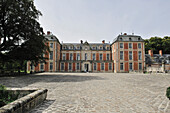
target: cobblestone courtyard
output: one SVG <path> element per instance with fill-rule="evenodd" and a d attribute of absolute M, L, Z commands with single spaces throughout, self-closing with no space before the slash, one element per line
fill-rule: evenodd
<path fill-rule="evenodd" d="M 23 76 L 19 77 L 0 77 L 0 83 L 9 87 L 18 87 L 41 88 L 48 88 L 48 93 L 47 100 L 39 106 L 32 110 L 31 113 L 47 113 L 45 112 L 52 113 L 89 113 L 93 112 L 100 113 L 137 113 L 135 112 L 142 113 L 170 113 L 170 101 L 166 98 L 165 93 L 167 87 L 170 86 L 170 74 L 131 74 L 121 73 L 117 74 L 113 73 L 39 73 L 41 74 Z"/>

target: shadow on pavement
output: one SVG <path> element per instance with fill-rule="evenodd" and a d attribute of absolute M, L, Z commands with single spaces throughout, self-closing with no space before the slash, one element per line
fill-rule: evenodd
<path fill-rule="evenodd" d="M 51 75 L 47 73 L 46 75 L 46 73 L 42 75 L 31 75 L 12 77 L 1 77 L 0 80 L 0 84 L 4 85 L 8 87 L 25 87 L 31 84 L 33 84 L 39 82 L 46 82 L 44 83 L 53 82 L 80 82 L 94 80 L 103 80 L 105 79 L 97 76 L 92 76 L 86 75 L 88 76 L 83 75 L 81 76 L 75 75 L 71 75 L 67 74 L 69 75 L 55 74 Z"/>
<path fill-rule="evenodd" d="M 47 109 L 49 108 L 47 107 L 49 107 L 56 101 L 54 100 L 45 100 L 44 102 L 30 111 L 29 113 L 41 113 Z"/>

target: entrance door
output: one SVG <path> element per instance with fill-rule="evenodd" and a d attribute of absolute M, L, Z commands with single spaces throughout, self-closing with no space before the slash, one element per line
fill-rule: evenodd
<path fill-rule="evenodd" d="M 89 70 L 89 64 L 84 64 L 85 70 L 87 73 Z"/>

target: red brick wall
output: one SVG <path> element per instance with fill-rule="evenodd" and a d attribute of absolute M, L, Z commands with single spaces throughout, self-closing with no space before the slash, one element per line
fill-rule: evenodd
<path fill-rule="evenodd" d="M 105 63 L 105 71 L 108 71 L 108 63 Z"/>
<path fill-rule="evenodd" d="M 75 71 L 75 63 L 73 63 L 73 71 Z"/>
<path fill-rule="evenodd" d="M 128 61 L 128 51 L 124 51 L 124 60 L 127 61 Z"/>
<path fill-rule="evenodd" d="M 35 67 L 35 71 L 39 71 L 39 64 Z"/>
<path fill-rule="evenodd" d="M 45 71 L 48 71 L 49 69 L 49 65 L 48 61 L 45 65 Z"/>
<path fill-rule="evenodd" d="M 137 43 L 133 43 L 133 49 L 137 49 Z"/>
<path fill-rule="evenodd" d="M 68 63 L 66 61 L 65 66 L 65 71 L 68 71 Z"/>
<path fill-rule="evenodd" d="M 125 62 L 125 71 L 128 71 L 129 69 L 128 62 Z"/>
<path fill-rule="evenodd" d="M 104 51 L 103 56 L 103 60 L 106 60 L 106 53 Z"/>
<path fill-rule="evenodd" d="M 97 71 L 100 71 L 100 63 L 97 63 Z"/>
<path fill-rule="evenodd" d="M 124 49 L 128 49 L 128 43 L 124 43 Z"/>
<path fill-rule="evenodd" d="M 138 70 L 138 62 L 134 62 L 134 70 Z"/>
<path fill-rule="evenodd" d="M 73 60 L 76 60 L 76 53 L 73 53 Z"/>
<path fill-rule="evenodd" d="M 133 59 L 134 61 L 138 61 L 138 58 L 137 51 L 133 51 Z"/>
<path fill-rule="evenodd" d="M 96 60 L 99 60 L 99 53 L 96 53 Z"/>
<path fill-rule="evenodd" d="M 66 60 L 69 60 L 69 53 L 66 53 Z"/>

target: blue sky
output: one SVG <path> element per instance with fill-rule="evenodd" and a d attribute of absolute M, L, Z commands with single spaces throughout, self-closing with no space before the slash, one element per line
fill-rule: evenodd
<path fill-rule="evenodd" d="M 157 36 L 161 37 L 166 36 L 170 36 L 170 0 L 34 0 L 36 8 L 41 11 L 43 15 L 38 19 L 45 32 L 50 31 L 57 36 L 59 40 L 65 42 L 63 43 L 70 42 L 80 42 L 80 40 L 91 42 L 101 42 L 102 40 L 106 40 L 106 42 L 112 42 L 114 38 L 122 32 L 122 33 L 126 32 L 128 34 L 132 34 L 132 32 L 137 35 L 141 36 L 145 39 L 153 36 Z"/>

